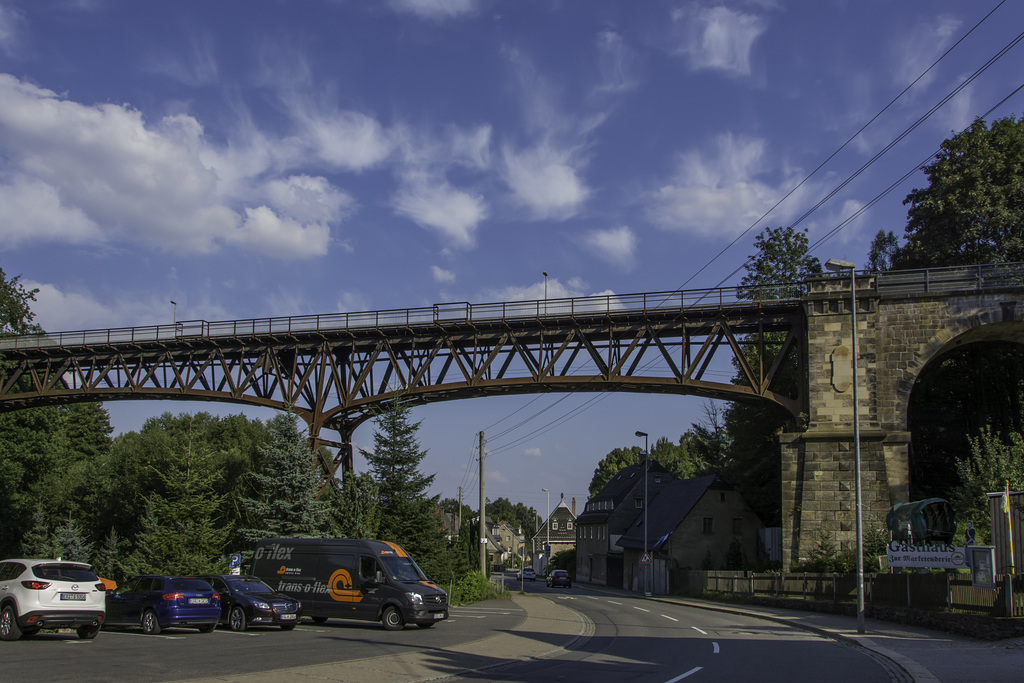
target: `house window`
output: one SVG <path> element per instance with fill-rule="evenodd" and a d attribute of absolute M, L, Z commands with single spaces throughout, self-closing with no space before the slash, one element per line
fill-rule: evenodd
<path fill-rule="evenodd" d="M 732 523 L 732 534 L 738 536 L 742 535 L 742 518 L 733 518 Z"/>
<path fill-rule="evenodd" d="M 660 474 L 655 474 L 654 477 L 654 483 L 659 484 L 657 483 L 661 483 L 662 478 Z"/>
<path fill-rule="evenodd" d="M 726 502 L 726 493 L 724 492 L 720 492 L 720 502 Z"/>
<path fill-rule="evenodd" d="M 643 506 L 643 498 L 641 497 L 635 497 L 634 501 L 635 507 L 639 509 L 644 507 Z"/>
<path fill-rule="evenodd" d="M 573 523 L 571 522 L 567 522 L 566 528 L 570 531 L 573 530 Z"/>
<path fill-rule="evenodd" d="M 558 523 L 556 522 L 552 522 L 551 525 L 551 527 L 553 531 L 557 531 L 558 529 Z"/>
<path fill-rule="evenodd" d="M 708 535 L 712 535 L 714 532 L 714 521 L 712 517 L 703 517 L 702 528 L 703 534 Z"/>

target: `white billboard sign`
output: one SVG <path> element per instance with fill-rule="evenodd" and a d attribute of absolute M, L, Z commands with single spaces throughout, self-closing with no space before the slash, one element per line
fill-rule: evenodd
<path fill-rule="evenodd" d="M 958 569 L 967 567 L 967 559 L 964 547 L 959 547 L 948 544 L 914 544 L 893 540 L 887 548 L 887 563 L 891 567 L 932 568 L 949 568 Z"/>

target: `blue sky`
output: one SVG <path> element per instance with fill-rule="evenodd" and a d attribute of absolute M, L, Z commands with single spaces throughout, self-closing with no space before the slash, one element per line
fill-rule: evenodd
<path fill-rule="evenodd" d="M 1022 3 L 893 0 L 704 2 L 580 0 L 175 0 L 0 0 L 0 267 L 39 291 L 33 310 L 47 331 L 146 325 L 189 319 L 221 320 L 426 306 L 447 301 L 486 302 L 543 298 L 546 278 L 549 298 L 733 285 L 760 229 L 801 221 L 819 257 L 865 262 L 869 241 L 879 228 L 903 233 L 906 193 L 925 182 L 918 172 L 872 204 L 879 194 L 934 154 L 942 140 L 994 107 L 1021 85 L 1022 47 L 1015 47 L 974 78 L 974 73 L 1014 40 L 1024 23 Z M 539 416 L 487 443 L 487 493 L 544 509 L 544 487 L 582 505 L 595 463 L 614 447 L 635 445 L 637 429 L 675 440 L 702 415 L 702 400 L 691 397 L 589 395 L 474 399 L 417 408 L 426 472 L 437 472 L 434 492 L 476 500 L 476 433 L 500 434 L 537 412 Z M 238 413 L 237 405 L 107 402 L 116 431 L 132 430 L 163 410 Z M 847 185 L 842 183 L 960 86 L 960 90 Z M 1024 111 L 1020 93 L 994 109 L 988 120 Z M 371 424 L 355 433 L 357 448 L 372 445 Z"/>

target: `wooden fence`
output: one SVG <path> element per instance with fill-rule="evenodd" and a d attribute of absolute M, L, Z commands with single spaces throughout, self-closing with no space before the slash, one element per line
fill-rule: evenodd
<path fill-rule="evenodd" d="M 896 574 L 864 574 L 865 605 L 906 608 L 1001 617 L 1024 617 L 1024 575 L 1001 575 L 996 590 L 973 588 L 969 574 L 945 573 L 900 573 Z M 794 599 L 811 601 L 856 602 L 856 575 L 850 574 L 780 573 L 753 573 L 738 571 L 709 571 L 676 569 L 669 572 L 669 592 L 696 595 L 706 592 Z"/>

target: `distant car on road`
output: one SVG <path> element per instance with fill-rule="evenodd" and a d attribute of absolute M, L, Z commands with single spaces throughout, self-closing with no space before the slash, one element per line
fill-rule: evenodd
<path fill-rule="evenodd" d="M 532 567 L 524 567 L 521 571 L 517 573 L 517 580 L 523 580 L 536 581 L 536 573 Z"/>
<path fill-rule="evenodd" d="M 563 586 L 567 588 L 571 588 L 571 579 L 567 570 L 560 570 L 556 569 L 551 571 L 547 578 L 547 587 L 554 587 Z"/>
<path fill-rule="evenodd" d="M 108 593 L 106 603 L 107 616 L 103 626 L 141 626 L 144 633 L 156 635 L 164 628 L 175 626 L 198 628 L 201 633 L 213 633 L 221 616 L 220 597 L 206 580 L 195 577 L 178 577 L 145 575 L 133 578 L 120 589 Z"/>
<path fill-rule="evenodd" d="M 292 630 L 301 619 L 302 609 L 301 602 L 274 590 L 260 579 L 254 576 L 228 575 L 203 575 L 199 577 L 209 582 L 221 596 L 221 623 L 227 624 L 232 631 L 244 631 L 250 626 L 279 626 L 283 630 Z"/>

